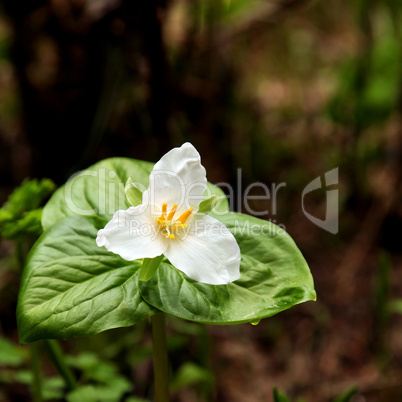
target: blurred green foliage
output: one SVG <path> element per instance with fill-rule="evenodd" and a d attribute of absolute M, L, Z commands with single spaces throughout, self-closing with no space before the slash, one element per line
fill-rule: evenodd
<path fill-rule="evenodd" d="M 279 392 L 276 387 L 274 387 L 273 392 L 273 396 L 274 402 L 290 402 L 290 399 L 284 394 Z"/>
<path fill-rule="evenodd" d="M 346 391 L 341 395 L 333 400 L 335 401 L 333 402 L 350 402 L 352 399 L 356 394 L 358 390 L 357 387 L 352 387 Z"/>
<path fill-rule="evenodd" d="M 17 367 L 22 364 L 27 357 L 26 349 L 20 347 L 14 344 L 10 341 L 4 337 L 0 337 L 0 364 L 3 368 L 5 366 L 13 367 Z"/>
<path fill-rule="evenodd" d="M 352 387 L 346 391 L 334 399 L 333 398 L 333 402 L 352 402 L 352 399 L 356 394 L 358 390 L 356 387 Z M 292 402 L 290 398 L 284 394 L 279 392 L 277 388 L 275 387 L 274 386 L 273 393 L 273 401 L 276 402 Z M 302 398 L 298 398 L 296 402 L 306 402 L 306 400 Z"/>
<path fill-rule="evenodd" d="M 184 363 L 179 369 L 172 380 L 171 385 L 171 390 L 174 392 L 180 391 L 182 389 L 189 387 L 198 386 L 207 390 L 213 389 L 214 382 L 214 378 L 211 372 L 205 368 L 201 366 L 197 365 L 193 363 Z"/>
<path fill-rule="evenodd" d="M 29 235 L 38 236 L 42 233 L 41 220 L 42 210 L 41 206 L 44 202 L 52 193 L 55 189 L 55 184 L 49 179 L 35 180 L 24 180 L 20 187 L 16 188 L 5 203 L 0 210 L 0 236 L 6 239 L 14 239 L 23 237 Z"/>
<path fill-rule="evenodd" d="M 117 366 L 111 362 L 103 361 L 97 355 L 90 353 L 84 352 L 79 355 L 74 357 L 69 357 L 67 361 L 71 367 L 79 370 L 82 374 L 80 380 L 82 384 L 92 383 L 94 385 L 84 385 L 79 387 L 75 390 L 70 392 L 67 397 L 68 401 L 76 402 L 85 400 L 89 402 L 94 401 L 117 401 L 122 400 L 123 395 L 132 390 L 132 383 L 119 373 Z"/>
<path fill-rule="evenodd" d="M 97 355 L 92 353 L 84 352 L 75 356 L 69 356 L 67 360 L 69 366 L 73 369 L 80 375 L 79 385 L 75 390 L 68 393 L 67 398 L 68 401 L 121 401 L 123 396 L 129 392 L 132 388 L 131 382 L 124 376 L 120 374 L 116 365 L 109 361 L 103 360 Z M 6 385 L 19 384 L 26 386 L 30 385 L 32 381 L 32 371 L 29 370 L 29 354 L 27 348 L 15 344 L 3 337 L 0 337 L 0 397 L 2 386 Z M 42 377 L 42 387 L 41 391 L 43 399 L 47 401 L 62 400 L 65 393 L 65 383 L 59 375 L 47 376 Z M 2 399 L 6 399 L 5 394 Z M 41 366 L 43 367 L 43 360 Z"/>
<path fill-rule="evenodd" d="M 397 108 L 400 94 L 401 73 L 402 71 L 399 57 L 395 57 L 400 52 L 400 44 L 391 31 L 380 37 L 371 50 L 370 60 L 350 60 L 339 71 L 338 90 L 333 99 L 329 102 L 328 109 L 329 115 L 334 121 L 347 127 L 352 127 L 359 123 L 360 129 L 365 129 L 373 125 L 384 123 Z M 363 64 L 366 76 L 366 84 L 360 89 L 360 82 Z"/>

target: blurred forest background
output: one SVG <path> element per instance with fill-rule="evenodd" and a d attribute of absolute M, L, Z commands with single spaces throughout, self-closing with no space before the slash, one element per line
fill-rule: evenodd
<path fill-rule="evenodd" d="M 342 400 L 342 393 L 355 402 L 402 400 L 402 185 L 402 2 L 396 0 L 60 0 L 0 1 L 0 206 L 26 178 L 51 179 L 58 187 L 74 173 L 105 157 L 120 156 L 156 161 L 169 149 L 189 140 L 198 148 L 211 183 L 226 182 L 237 188 L 237 168 L 242 168 L 242 189 L 252 182 L 287 183 L 278 193 L 277 212 L 262 202 L 253 204 L 254 210 L 271 210 L 263 217 L 283 224 L 299 246 L 311 267 L 318 296 L 317 302 L 303 304 L 253 326 L 207 327 L 171 318 L 169 324 L 173 401 L 271 402 L 274 385 L 292 401 L 320 402 Z M 68 401 L 149 401 L 152 381 L 151 344 L 148 322 L 132 328 L 113 330 L 88 338 L 60 342 L 82 387 Z M 6 230 L 5 220 L 16 222 L 25 217 L 27 207 L 22 205 L 10 219 L 0 215 L 0 336 L 0 400 L 5 401 L 31 401 L 29 348 L 18 345 L 15 310 L 23 259 L 35 236 Z M 339 234 L 330 234 L 308 221 L 301 208 L 301 193 L 308 183 L 335 167 L 339 167 Z M 48 357 L 40 361 L 45 401 L 63 400 L 63 382 Z M 308 212 L 323 219 L 325 214 L 325 187 L 306 198 Z M 36 192 L 35 208 L 44 202 L 54 187 L 48 183 Z"/>

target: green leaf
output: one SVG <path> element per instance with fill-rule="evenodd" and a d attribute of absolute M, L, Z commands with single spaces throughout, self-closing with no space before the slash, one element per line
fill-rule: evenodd
<path fill-rule="evenodd" d="M 358 392 L 358 390 L 356 386 L 352 387 L 346 391 L 341 395 L 334 399 L 334 402 L 350 402 L 352 397 Z"/>
<path fill-rule="evenodd" d="M 67 402 L 81 402 L 83 401 L 88 402 L 99 402 L 103 401 L 107 402 L 114 401 L 120 401 L 123 395 L 127 392 L 131 390 L 131 386 L 130 382 L 126 379 L 122 377 L 110 379 L 107 385 L 99 385 L 95 386 L 91 385 L 82 386 L 71 392 L 67 396 Z"/>
<path fill-rule="evenodd" d="M 199 206 L 198 213 L 207 214 L 211 212 L 215 207 L 218 201 L 218 196 L 214 195 L 213 196 L 207 199 L 202 201 Z"/>
<path fill-rule="evenodd" d="M 35 179 L 31 180 L 24 180 L 20 187 L 15 189 L 1 209 L 2 213 L 8 212 L 11 216 L 16 217 L 22 214 L 23 212 L 35 209 L 39 207 L 44 199 L 54 191 L 56 185 L 49 179 L 43 179 L 39 181 Z"/>
<path fill-rule="evenodd" d="M 273 389 L 273 398 L 274 402 L 291 402 L 289 398 L 286 395 L 279 392 L 275 386 Z"/>
<path fill-rule="evenodd" d="M 63 379 L 59 376 L 55 376 L 48 378 L 44 378 L 42 387 L 43 399 L 52 401 L 56 400 L 60 400 L 63 398 L 64 392 L 64 386 L 65 384 Z"/>
<path fill-rule="evenodd" d="M 301 253 L 289 235 L 282 229 L 268 221 L 241 214 L 229 213 L 221 216 L 214 216 L 229 228 L 236 238 L 240 247 L 242 256 L 241 265 L 241 279 L 227 285 L 210 285 L 198 282 L 189 278 L 183 273 L 167 263 L 162 263 L 157 272 L 148 282 L 140 282 L 140 290 L 143 297 L 148 303 L 165 312 L 184 319 L 211 324 L 234 324 L 253 321 L 268 317 L 302 302 L 316 299 L 313 281 L 309 268 Z"/>
<path fill-rule="evenodd" d="M 227 197 L 224 192 L 220 188 L 209 182 L 207 182 L 207 188 L 205 192 L 204 193 L 204 200 L 206 201 L 210 200 L 212 196 L 217 196 L 218 198 L 213 200 L 213 211 L 216 213 L 221 214 L 225 213 L 229 211 L 229 203 Z M 200 205 L 201 206 L 202 202 Z"/>
<path fill-rule="evenodd" d="M 104 400 L 107 401 L 120 401 L 123 394 L 130 390 L 131 390 L 131 384 L 124 376 L 120 374 L 116 365 L 109 361 L 102 361 L 98 354 L 90 353 L 83 353 L 78 356 L 68 356 L 68 364 L 83 371 L 82 377 L 94 384 L 96 384 L 96 388 L 91 391 L 82 391 L 85 392 L 92 392 L 96 393 L 96 401 Z M 77 399 L 80 394 L 78 391 Z"/>
<path fill-rule="evenodd" d="M 14 218 L 2 223 L 1 234 L 3 238 L 10 239 L 15 239 L 20 236 L 30 235 L 34 235 L 38 237 L 43 232 L 41 224 L 42 209 L 41 208 L 25 212 L 18 218 Z"/>
<path fill-rule="evenodd" d="M 141 261 L 128 262 L 96 245 L 97 228 L 92 220 L 76 217 L 70 217 L 60 222 L 42 235 L 30 253 L 23 275 L 17 309 L 17 317 L 20 341 L 29 342 L 46 338 L 66 338 L 93 334 L 112 328 L 129 326 L 148 317 L 153 314 L 153 309 L 144 302 L 138 291 L 138 278 Z"/>
<path fill-rule="evenodd" d="M 391 314 L 393 313 L 402 314 L 402 299 L 394 299 L 388 303 L 388 309 Z"/>
<path fill-rule="evenodd" d="M 63 186 L 58 189 L 53 195 L 45 207 L 42 216 L 42 227 L 46 230 L 63 218 L 70 216 L 97 217 L 104 221 L 109 221 L 117 210 L 126 209 L 131 206 L 126 197 L 125 186 L 127 179 L 131 177 L 134 186 L 140 191 L 145 191 L 149 184 L 149 175 L 153 167 L 152 163 L 126 158 L 110 158 L 99 162 L 74 176 Z M 222 190 L 208 182 L 205 198 L 216 195 L 220 198 L 214 210 L 221 212 L 228 210 L 228 202 Z"/>
<path fill-rule="evenodd" d="M 20 346 L 13 343 L 6 338 L 0 337 L 0 367 L 4 366 L 17 367 L 23 364 L 27 357 L 26 349 L 25 349 Z"/>
<path fill-rule="evenodd" d="M 70 392 L 67 396 L 67 401 L 70 402 L 80 402 L 84 401 L 89 402 L 98 402 L 96 389 L 94 386 L 90 385 L 86 385 L 81 387 L 80 387 Z"/>
<path fill-rule="evenodd" d="M 109 221 L 117 210 L 122 209 L 127 209 L 130 205 L 127 201 L 124 188 L 127 179 L 131 176 L 135 185 L 141 190 L 145 190 L 148 186 L 149 181 L 148 178 L 153 165 L 151 163 L 124 158 L 110 158 L 102 161 L 84 170 L 70 178 L 68 182 L 57 190 L 46 205 L 43 212 L 42 223 L 44 230 L 48 229 L 57 222 L 62 219 L 69 216 L 100 217 L 105 221 Z"/>
<path fill-rule="evenodd" d="M 125 402 L 149 402 L 149 400 L 141 399 L 143 398 L 131 397 L 131 396 L 127 398 L 126 397 Z"/>
<path fill-rule="evenodd" d="M 130 176 L 127 180 L 125 187 L 125 191 L 127 199 L 132 206 L 136 206 L 141 204 L 143 192 L 137 188 L 133 182 L 131 177 Z"/>
<path fill-rule="evenodd" d="M 140 282 L 141 281 L 147 281 L 153 276 L 160 264 L 164 257 L 163 254 L 159 256 L 154 258 L 144 258 L 139 277 Z"/>
<path fill-rule="evenodd" d="M 9 197 L 7 201 L 0 210 L 0 233 L 2 237 L 9 239 L 13 239 L 17 237 L 31 234 L 39 236 L 42 232 L 41 221 L 42 208 L 39 208 L 45 198 L 49 196 L 55 189 L 55 185 L 50 179 L 43 179 L 39 181 L 35 180 L 25 180 Z"/>
<path fill-rule="evenodd" d="M 211 388 L 214 381 L 214 377 L 210 371 L 200 366 L 193 363 L 184 363 L 179 369 L 171 383 L 171 389 L 174 393 L 182 389 L 198 384 L 202 384 L 204 388 Z"/>

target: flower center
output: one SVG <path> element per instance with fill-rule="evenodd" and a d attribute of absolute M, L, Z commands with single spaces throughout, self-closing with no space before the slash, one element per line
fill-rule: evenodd
<path fill-rule="evenodd" d="M 176 234 L 172 233 L 181 228 L 186 228 L 187 224 L 185 223 L 191 214 L 193 210 L 191 207 L 185 212 L 177 219 L 173 219 L 176 212 L 178 205 L 174 204 L 168 215 L 167 212 L 167 203 L 162 204 L 162 214 L 157 220 L 160 229 L 162 234 L 168 238 L 174 239 Z"/>

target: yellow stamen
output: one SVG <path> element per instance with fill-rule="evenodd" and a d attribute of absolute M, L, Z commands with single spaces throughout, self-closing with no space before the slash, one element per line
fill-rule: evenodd
<path fill-rule="evenodd" d="M 176 220 L 174 216 L 177 210 L 178 206 L 177 204 L 174 204 L 168 215 L 167 212 L 168 206 L 165 202 L 162 206 L 162 215 L 156 219 L 162 234 L 167 238 L 171 239 L 175 239 L 177 237 L 172 232 L 182 228 L 186 228 L 187 226 L 186 221 L 192 213 L 193 209 L 194 208 L 190 208 L 185 212 Z"/>
<path fill-rule="evenodd" d="M 178 206 L 177 204 L 174 204 L 173 207 L 170 212 L 168 216 L 167 215 L 167 220 L 169 221 L 173 219 L 171 218 L 173 218 Z M 168 204 L 163 204 L 166 205 Z"/>
<path fill-rule="evenodd" d="M 179 217 L 178 220 L 179 221 L 184 225 L 188 218 L 191 214 L 193 210 L 193 208 L 191 207 Z"/>
<path fill-rule="evenodd" d="M 163 203 L 162 206 L 162 215 L 157 220 L 159 224 L 161 224 L 160 221 L 162 221 L 166 220 L 167 207 L 167 203 Z"/>

